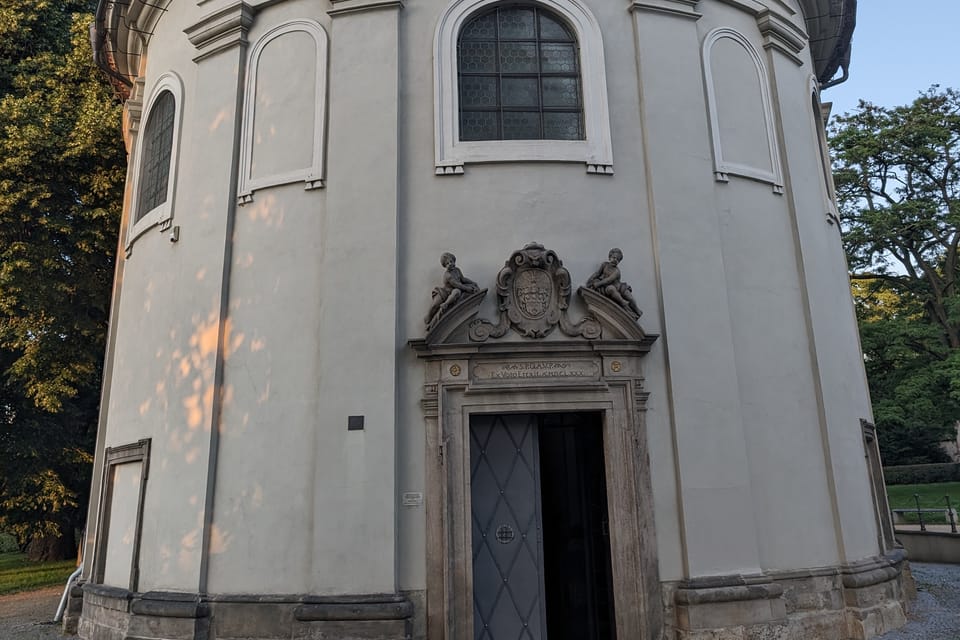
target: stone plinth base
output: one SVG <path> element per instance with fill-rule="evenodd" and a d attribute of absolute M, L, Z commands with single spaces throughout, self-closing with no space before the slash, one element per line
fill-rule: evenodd
<path fill-rule="evenodd" d="M 848 636 L 858 640 L 871 638 L 902 626 L 906 623 L 907 601 L 902 568 L 904 556 L 902 550 L 899 555 L 899 561 L 895 563 L 871 562 L 845 569 L 842 578 Z"/>
<path fill-rule="evenodd" d="M 725 576 L 691 580 L 665 587 L 668 610 L 674 609 L 676 640 L 847 640 L 868 640 L 905 624 L 909 575 L 905 575 L 905 556 L 901 550 L 888 555 L 847 566 L 788 572 L 778 572 L 756 576 Z"/>
<path fill-rule="evenodd" d="M 135 594 L 125 590 L 95 585 L 83 585 L 83 611 L 79 624 L 79 636 L 84 640 L 246 640 L 253 638 L 260 640 L 404 640 L 411 638 L 413 605 L 402 595 L 344 596 L 340 597 L 240 595 L 202 597 L 195 594 L 156 592 Z"/>
<path fill-rule="evenodd" d="M 62 633 L 66 635 L 76 635 L 78 630 L 78 625 L 82 611 L 83 595 L 82 589 L 80 585 L 74 585 L 69 591 L 65 609 L 62 621 Z"/>

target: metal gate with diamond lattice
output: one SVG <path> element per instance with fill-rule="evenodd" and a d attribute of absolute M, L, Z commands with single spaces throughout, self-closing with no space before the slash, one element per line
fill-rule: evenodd
<path fill-rule="evenodd" d="M 538 418 L 533 414 L 475 415 L 470 422 L 471 495 L 474 615 L 474 640 L 546 640 L 546 632 L 538 435 Z"/>

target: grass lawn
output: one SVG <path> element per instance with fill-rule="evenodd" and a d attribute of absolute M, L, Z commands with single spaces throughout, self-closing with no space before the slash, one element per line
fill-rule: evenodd
<path fill-rule="evenodd" d="M 57 562 L 32 562 L 26 559 L 26 555 L 15 551 L 6 551 L 10 548 L 15 549 L 16 545 L 11 536 L 0 534 L 0 580 L 0 595 L 31 590 L 56 585 L 65 585 L 66 580 L 76 567 L 76 561 L 72 560 Z"/>
<path fill-rule="evenodd" d="M 76 561 L 72 560 L 56 562 L 32 562 L 26 559 L 25 554 L 15 553 L 2 553 L 0 557 L 0 595 L 36 589 L 56 585 L 65 585 L 66 580 L 76 567 Z"/>
<path fill-rule="evenodd" d="M 960 482 L 911 485 L 890 485 L 886 487 L 891 509 L 916 508 L 915 494 L 919 494 L 919 500 L 921 508 L 946 509 L 945 496 L 949 496 L 952 507 L 960 512 Z M 948 523 L 943 514 L 924 513 L 924 521 L 928 523 Z M 906 514 L 907 522 L 917 522 L 916 514 Z"/>

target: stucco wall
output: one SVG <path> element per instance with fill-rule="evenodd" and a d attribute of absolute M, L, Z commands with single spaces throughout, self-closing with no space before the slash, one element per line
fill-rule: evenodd
<path fill-rule="evenodd" d="M 879 552 L 858 419 L 870 415 L 838 232 L 824 216 L 828 207 L 810 98 L 811 67 L 806 49 L 792 59 L 767 43 L 755 16 L 720 0 L 699 2 L 700 19 L 603 0 L 584 0 L 602 32 L 615 175 L 588 175 L 583 163 L 533 162 L 466 164 L 464 175 L 434 175 L 434 34 L 445 0 L 411 1 L 406 7 L 328 16 L 329 2 L 292 1 L 260 4 L 246 38 L 251 43 L 285 20 L 317 20 L 329 37 L 325 187 L 305 190 L 303 182 L 263 188 L 244 206 L 235 205 L 246 50 L 236 46 L 200 59 L 183 31 L 227 3 L 178 4 L 164 15 L 150 41 L 145 72 L 146 94 L 159 75 L 172 70 L 182 78 L 185 94 L 174 220 L 180 234 L 176 244 L 154 228 L 136 240 L 122 270 L 105 437 L 107 446 L 154 438 L 142 536 L 141 589 L 207 590 L 214 593 L 372 593 L 425 588 L 424 507 L 399 505 L 401 492 L 424 492 L 425 438 L 421 400 L 424 369 L 405 341 L 422 336 L 431 290 L 441 278 L 440 253 L 452 250 L 465 274 L 489 288 L 510 252 L 534 240 L 558 252 L 577 285 L 585 281 L 615 245 L 624 250 L 623 279 L 633 286 L 646 332 L 662 336 L 644 362 L 649 402 L 646 416 L 661 580 L 823 566 L 872 556 Z M 736 175 L 717 180 L 701 44 L 716 27 L 734 28 L 759 54 L 768 87 L 781 185 Z M 714 82 L 726 87 L 754 68 L 725 68 L 723 55 L 712 68 Z M 295 83 L 310 65 L 292 58 L 285 73 Z M 347 431 L 348 416 L 365 416 L 364 430 Z M 480 316 L 496 315 L 492 291 Z M 200 563 L 206 530 L 209 560 Z"/>

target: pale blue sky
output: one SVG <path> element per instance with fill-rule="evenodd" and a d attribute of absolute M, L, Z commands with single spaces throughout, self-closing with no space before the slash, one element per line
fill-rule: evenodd
<path fill-rule="evenodd" d="M 960 0 L 858 0 L 857 28 L 854 34 L 850 79 L 823 92 L 822 101 L 834 103 L 833 114 L 840 114 L 854 110 L 860 97 L 881 106 L 895 106 L 911 102 L 920 92 L 933 84 L 960 89 Z"/>

